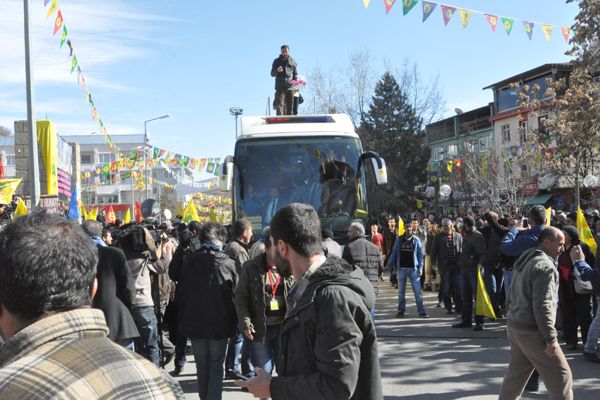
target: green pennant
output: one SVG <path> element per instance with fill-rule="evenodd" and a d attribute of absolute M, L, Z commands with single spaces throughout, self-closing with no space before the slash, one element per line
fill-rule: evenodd
<path fill-rule="evenodd" d="M 67 37 L 67 30 L 66 25 L 63 24 L 63 29 L 61 37 L 60 48 L 62 48 L 62 47 L 66 41 Z"/>
<path fill-rule="evenodd" d="M 418 2 L 418 0 L 403 0 L 403 15 L 407 15 Z"/>
<path fill-rule="evenodd" d="M 501 17 L 502 22 L 505 29 L 507 33 L 507 35 L 510 35 L 511 32 L 514 24 L 514 20 L 509 18 Z"/>
<path fill-rule="evenodd" d="M 72 60 L 71 71 L 70 70 L 71 74 L 75 69 L 76 68 L 78 63 L 77 60 L 76 56 L 74 55 Z"/>

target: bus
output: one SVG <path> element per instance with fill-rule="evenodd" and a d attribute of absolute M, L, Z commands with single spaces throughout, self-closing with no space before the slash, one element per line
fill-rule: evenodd
<path fill-rule="evenodd" d="M 377 184 L 387 184 L 387 173 L 384 160 L 375 152 L 363 152 L 360 140 L 349 116 L 342 114 L 331 115 L 262 117 L 258 116 L 241 117 L 241 135 L 236 140 L 234 155 L 226 157 L 221 167 L 219 182 L 221 190 L 231 191 L 233 221 L 244 217 L 250 221 L 257 232 L 269 224 L 272 217 L 277 210 L 288 204 L 298 202 L 312 205 L 320 217 L 322 228 L 330 229 L 336 239 L 343 241 L 349 224 L 358 220 L 367 226 L 369 212 L 366 185 L 366 169 L 372 167 Z"/>

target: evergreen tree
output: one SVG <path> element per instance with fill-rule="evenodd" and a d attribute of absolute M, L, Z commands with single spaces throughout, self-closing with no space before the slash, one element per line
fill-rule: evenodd
<path fill-rule="evenodd" d="M 375 210 L 382 211 L 405 211 L 415 206 L 407 201 L 414 192 L 414 186 L 424 183 L 426 175 L 425 170 L 429 157 L 429 150 L 426 145 L 422 120 L 411 105 L 394 77 L 390 72 L 385 72 L 376 85 L 374 94 L 368 111 L 363 119 L 359 132 L 365 148 L 378 152 L 385 160 L 388 172 L 388 184 L 384 187 L 370 187 L 371 201 Z"/>

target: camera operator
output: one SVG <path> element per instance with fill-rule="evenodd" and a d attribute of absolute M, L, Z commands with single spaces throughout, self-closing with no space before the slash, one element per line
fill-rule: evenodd
<path fill-rule="evenodd" d="M 158 274 L 166 274 L 168 270 L 168 265 L 162 257 L 162 251 L 160 243 L 157 247 L 155 238 L 159 239 L 154 231 L 155 239 L 147 227 L 135 223 L 123 226 L 123 237 L 118 241 L 125 253 L 128 265 L 135 280 L 135 298 L 132 304 L 132 315 L 140 333 L 139 343 L 136 349 L 140 354 L 160 368 L 160 354 L 158 342 L 158 320 L 155 306 L 160 304 L 158 296 L 153 296 L 152 281 L 158 281 Z"/>
<path fill-rule="evenodd" d="M 202 225 L 198 222 L 194 221 L 187 225 L 184 223 L 179 224 L 173 232 L 178 238 L 179 243 L 173 255 L 169 265 L 169 275 L 172 281 L 176 283 L 178 282 L 184 257 L 187 255 L 200 248 L 200 244 L 198 236 Z M 172 289 L 170 301 L 166 311 L 166 316 L 169 333 L 169 337 L 175 340 L 175 350 L 174 369 L 170 374 L 177 377 L 181 372 L 186 361 L 187 338 L 181 334 L 178 328 L 177 317 L 178 312 L 176 291 Z"/>

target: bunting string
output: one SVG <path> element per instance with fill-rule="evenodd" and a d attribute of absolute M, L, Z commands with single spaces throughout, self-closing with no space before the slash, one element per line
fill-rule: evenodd
<path fill-rule="evenodd" d="M 546 23 L 539 22 L 532 19 L 525 20 L 512 17 L 495 15 L 491 13 L 454 6 L 433 1 L 426 1 L 422 0 L 422 22 L 424 23 L 437 8 L 438 5 L 442 13 L 442 18 L 445 26 L 449 25 L 457 10 L 461 18 L 461 25 L 463 30 L 467 28 L 471 21 L 473 14 L 481 15 L 486 18 L 493 32 L 495 32 L 499 21 L 509 37 L 516 22 L 522 24 L 524 31 L 530 41 L 532 39 L 534 28 L 541 29 L 547 42 L 551 41 L 552 33 L 559 29 L 566 43 L 568 43 L 570 38 L 573 33 L 573 29 L 567 25 L 562 26 Z M 403 14 L 405 16 L 418 4 L 420 0 L 402 0 Z M 384 0 L 385 9 L 386 15 L 389 14 L 396 3 L 396 0 Z M 369 7 L 370 2 L 362 0 L 365 8 Z"/>

